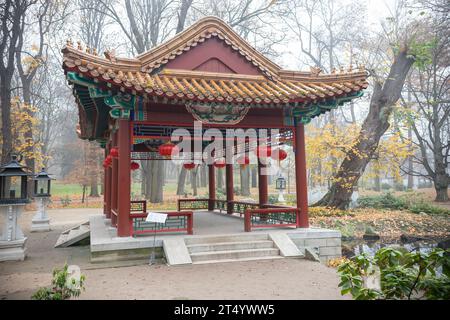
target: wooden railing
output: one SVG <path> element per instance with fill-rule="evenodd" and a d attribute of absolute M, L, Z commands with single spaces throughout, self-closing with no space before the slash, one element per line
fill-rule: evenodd
<path fill-rule="evenodd" d="M 138 201 L 131 201 L 130 204 L 130 212 L 137 212 L 146 213 L 147 211 L 147 202 L 144 200 L 140 200 Z"/>
<path fill-rule="evenodd" d="M 209 207 L 208 205 L 209 203 L 209 199 L 202 199 L 191 198 L 187 199 L 178 199 L 178 211 L 187 210 L 199 210 L 206 209 L 206 211 Z"/>
<path fill-rule="evenodd" d="M 225 211 L 226 213 L 227 209 L 227 201 L 225 200 L 215 199 L 214 202 L 214 210 L 219 210 L 220 212 Z"/>
<path fill-rule="evenodd" d="M 297 227 L 297 220 L 299 209 L 290 207 L 285 208 L 277 208 L 255 209 L 249 209 L 245 211 L 245 221 L 244 223 L 246 232 L 250 232 L 252 228 L 268 228 L 291 227 Z"/>
<path fill-rule="evenodd" d="M 163 224 L 159 224 L 145 221 L 147 217 L 147 213 L 134 213 L 130 214 L 133 224 L 133 234 L 136 235 L 152 233 L 165 233 L 186 232 L 191 235 L 193 234 L 193 211 L 185 211 L 181 212 L 177 211 L 178 212 L 163 212 L 168 215 L 166 222 Z"/>
<path fill-rule="evenodd" d="M 239 213 L 240 216 L 243 216 L 248 209 L 255 209 L 259 208 L 259 204 L 258 203 L 239 201 L 232 201 L 233 207 L 233 213 Z"/>
<path fill-rule="evenodd" d="M 133 229 L 133 235 L 147 234 L 152 233 L 163 233 L 186 232 L 189 234 L 193 234 L 193 211 L 183 211 L 165 212 L 168 216 L 165 224 L 159 224 L 145 221 L 148 215 L 147 208 L 147 202 L 143 199 L 138 201 L 130 201 L 130 217 L 132 221 Z"/>

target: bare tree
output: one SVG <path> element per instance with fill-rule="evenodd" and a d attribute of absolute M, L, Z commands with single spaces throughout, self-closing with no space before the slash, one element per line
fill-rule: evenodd
<path fill-rule="evenodd" d="M 23 32 L 25 15 L 28 10 L 36 1 L 22 0 L 5 0 L 0 5 L 1 36 L 0 51 L 0 82 L 0 102 L 2 114 L 2 153 L 1 157 L 2 163 L 6 161 L 9 153 L 13 152 L 11 121 L 11 109 L 12 81 L 15 70 L 16 51 L 20 51 L 19 42 Z"/>
<path fill-rule="evenodd" d="M 50 32 L 52 32 L 57 23 L 61 23 L 66 16 L 67 2 L 56 2 L 48 0 L 40 0 L 30 7 L 30 14 L 22 20 L 22 31 L 19 36 L 17 44 L 16 55 L 16 61 L 17 71 L 22 85 L 20 91 L 22 95 L 23 104 L 32 105 L 34 93 L 33 86 L 37 85 L 35 80 L 38 70 L 45 64 L 48 59 L 48 48 L 47 37 Z M 26 154 L 26 165 L 34 174 L 35 166 L 36 153 L 40 151 L 35 148 L 36 140 L 33 134 L 33 126 L 31 121 L 26 122 L 26 131 L 24 136 L 27 147 L 25 150 Z M 26 109 L 30 120 L 36 116 L 33 109 Z M 27 39 L 32 37 L 35 32 L 38 36 L 38 42 Z"/>
<path fill-rule="evenodd" d="M 431 40 L 430 61 L 421 68 L 415 69 L 408 84 L 408 95 L 412 96 L 411 103 L 417 115 L 415 121 L 409 121 L 415 137 L 414 143 L 420 151 L 418 155 L 413 157 L 414 163 L 419 165 L 425 169 L 425 174 L 409 167 L 406 171 L 410 174 L 425 177 L 433 180 L 436 193 L 436 201 L 448 201 L 448 187 L 450 183 L 450 171 L 448 171 L 450 163 L 450 88 L 449 84 L 450 78 L 450 69 L 449 65 L 450 57 L 449 45 L 450 41 L 450 24 L 448 18 L 446 23 L 442 24 L 441 14 L 436 14 L 428 26 L 424 26 L 427 30 L 428 36 Z"/>

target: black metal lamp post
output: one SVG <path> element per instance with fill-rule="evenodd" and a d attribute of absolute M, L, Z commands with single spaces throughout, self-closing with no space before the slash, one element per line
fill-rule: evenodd
<path fill-rule="evenodd" d="M 277 179 L 276 180 L 276 184 L 275 188 L 279 191 L 278 202 L 283 203 L 285 203 L 286 202 L 283 195 L 284 191 L 286 188 L 286 180 L 280 173 Z"/>
<path fill-rule="evenodd" d="M 13 155 L 11 161 L 7 164 L 0 167 L 0 204 L 6 205 L 13 204 L 26 204 L 30 202 L 30 200 L 28 196 L 27 185 L 28 176 L 31 176 L 31 174 L 27 172 L 25 166 L 20 165 L 20 161 L 17 155 Z"/>
<path fill-rule="evenodd" d="M 51 180 L 53 180 L 45 170 L 43 167 L 41 171 L 34 178 L 34 196 L 37 200 L 38 204 L 38 210 L 35 216 L 33 217 L 31 231 L 34 232 L 50 231 L 50 220 L 46 211 L 46 206 L 48 202 L 51 195 Z"/>
<path fill-rule="evenodd" d="M 42 168 L 41 172 L 38 173 L 34 178 L 34 197 L 50 197 L 51 195 L 51 180 L 53 180 L 45 170 L 45 168 Z"/>
<path fill-rule="evenodd" d="M 276 190 L 285 190 L 286 188 L 286 179 L 284 177 L 280 176 L 276 179 Z"/>
<path fill-rule="evenodd" d="M 28 177 L 32 175 L 27 171 L 25 166 L 20 165 L 21 157 L 13 155 L 10 162 L 0 167 L 0 214 L 4 216 L 3 221 L 5 221 L 3 232 L 0 238 L 0 261 L 15 260 L 24 260 L 26 255 L 25 243 L 27 238 L 24 235 L 18 223 L 19 218 L 24 208 L 30 201 L 27 188 L 27 183 Z"/>

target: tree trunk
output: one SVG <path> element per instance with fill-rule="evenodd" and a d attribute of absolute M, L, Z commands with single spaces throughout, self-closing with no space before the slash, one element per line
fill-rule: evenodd
<path fill-rule="evenodd" d="M 251 171 L 251 186 L 252 188 L 256 188 L 258 187 L 257 184 L 257 168 L 256 166 L 252 166 Z"/>
<path fill-rule="evenodd" d="M 198 193 L 197 188 L 197 179 L 198 167 L 190 171 L 191 185 L 193 192 L 193 196 L 197 196 Z"/>
<path fill-rule="evenodd" d="M 414 156 L 410 155 L 407 160 L 408 162 L 408 179 L 407 188 L 411 190 L 414 188 L 414 177 L 412 173 L 414 169 L 413 158 L 413 157 Z M 408 137 L 409 141 L 412 141 L 413 137 L 413 131 L 411 127 L 412 126 L 408 126 Z M 411 98 L 411 90 L 408 90 L 408 103 L 410 103 L 412 99 Z M 410 79 L 408 79 L 409 84 L 410 83 Z"/>
<path fill-rule="evenodd" d="M 223 192 L 224 188 L 224 184 L 223 173 L 223 169 L 218 169 L 217 172 L 217 188 L 222 190 Z"/>
<path fill-rule="evenodd" d="M 369 113 L 362 126 L 358 137 L 341 164 L 339 169 L 327 194 L 319 201 L 314 205 L 332 207 L 340 209 L 346 209 L 349 205 L 351 196 L 353 192 L 353 187 L 357 185 L 359 179 L 376 151 L 381 137 L 389 127 L 389 117 L 393 110 L 393 106 L 399 98 L 407 75 L 415 59 L 408 55 L 407 50 L 403 49 L 396 56 L 391 66 L 389 74 L 383 85 L 378 82 L 375 83 L 374 90 L 370 103 Z"/>
<path fill-rule="evenodd" d="M 163 188 L 162 188 L 164 180 L 164 161 L 160 160 L 152 160 L 154 161 L 150 161 L 151 165 L 151 187 L 150 202 L 153 203 L 159 203 L 163 202 Z"/>
<path fill-rule="evenodd" d="M 205 163 L 203 163 L 200 168 L 200 184 L 202 188 L 207 187 L 207 167 Z"/>
<path fill-rule="evenodd" d="M 440 186 L 436 184 L 435 183 L 436 197 L 435 201 L 440 202 L 445 202 L 449 201 L 448 192 L 448 185 L 449 184 Z"/>
<path fill-rule="evenodd" d="M 90 189 L 90 197 L 99 197 L 98 184 L 97 180 L 97 176 L 96 176 L 92 179 Z"/>
<path fill-rule="evenodd" d="M 4 83 L 6 77 L 2 77 L 0 81 L 0 102 L 2 114 L 1 113 L 2 123 L 2 130 L 1 128 L 2 136 L 2 152 L 1 163 L 3 164 L 10 160 L 9 155 L 12 151 L 12 139 L 11 116 L 11 92 L 9 88 L 11 84 Z"/>
<path fill-rule="evenodd" d="M 450 183 L 450 176 L 448 176 L 445 170 L 445 167 L 442 155 L 440 155 L 440 160 L 442 161 L 436 161 L 435 166 L 435 173 L 433 181 L 436 192 L 436 196 L 435 201 L 440 202 L 444 202 L 449 201 L 448 192 L 448 187 Z"/>
<path fill-rule="evenodd" d="M 176 33 L 182 32 L 184 28 L 187 15 L 189 9 L 192 4 L 193 0 L 182 0 L 181 4 L 180 11 L 178 14 L 178 21 L 176 31 Z"/>
<path fill-rule="evenodd" d="M 185 187 L 187 171 L 182 165 L 179 175 L 178 180 L 177 191 L 177 195 L 184 195 L 185 193 Z"/>
<path fill-rule="evenodd" d="M 250 196 L 250 170 L 248 164 L 247 166 L 241 167 L 240 170 L 240 192 L 242 196 Z"/>

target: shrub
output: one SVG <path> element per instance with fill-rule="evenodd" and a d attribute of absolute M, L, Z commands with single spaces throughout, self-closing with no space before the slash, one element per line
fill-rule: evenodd
<path fill-rule="evenodd" d="M 276 195 L 271 194 L 268 196 L 268 200 L 269 204 L 276 204 L 278 201 L 278 196 Z"/>
<path fill-rule="evenodd" d="M 60 199 L 62 206 L 65 207 L 69 206 L 72 201 L 68 195 L 64 196 L 66 197 Z"/>
<path fill-rule="evenodd" d="M 397 210 L 408 210 L 414 213 L 420 213 L 422 212 L 430 214 L 450 214 L 450 210 L 432 205 L 431 203 L 427 202 L 419 195 L 415 193 L 407 193 L 399 197 L 395 197 L 390 193 L 385 193 L 385 194 L 374 196 L 366 196 L 358 198 L 358 203 L 359 207 L 366 208 L 384 209 Z"/>
<path fill-rule="evenodd" d="M 450 250 L 435 249 L 428 253 L 424 253 L 419 251 L 409 252 L 405 250 L 397 250 L 390 247 L 379 249 L 372 259 L 366 254 L 362 254 L 342 263 L 338 269 L 341 281 L 339 285 L 342 295 L 351 294 L 354 299 L 361 300 L 390 299 L 441 299 L 446 300 L 450 299 Z M 369 284 L 373 279 L 376 283 Z"/>
<path fill-rule="evenodd" d="M 360 197 L 357 201 L 359 206 L 363 208 L 368 207 L 378 209 L 388 209 L 401 210 L 407 208 L 405 201 L 399 198 L 395 197 L 390 193 L 385 193 L 385 194 L 374 196 L 366 196 Z"/>
<path fill-rule="evenodd" d="M 384 190 L 388 190 L 392 188 L 390 184 L 386 183 L 382 183 L 381 185 L 381 189 Z"/>
<path fill-rule="evenodd" d="M 78 282 L 76 279 L 69 277 L 68 269 L 68 265 L 66 263 L 62 269 L 55 269 L 53 272 L 52 287 L 50 288 L 47 287 L 41 288 L 35 293 L 33 294 L 32 299 L 35 300 L 64 300 L 68 299 L 72 297 L 78 297 L 81 293 L 82 290 L 85 290 L 84 286 L 85 276 L 81 274 Z"/>

